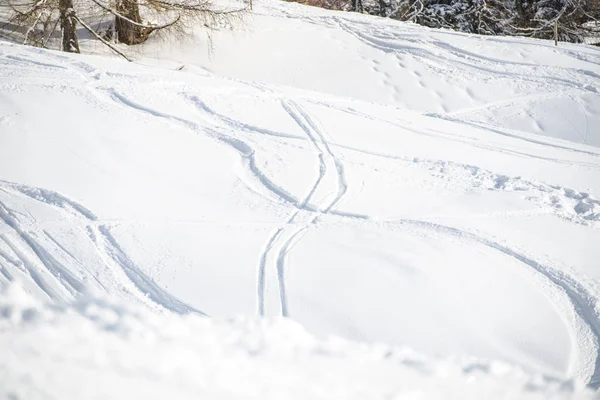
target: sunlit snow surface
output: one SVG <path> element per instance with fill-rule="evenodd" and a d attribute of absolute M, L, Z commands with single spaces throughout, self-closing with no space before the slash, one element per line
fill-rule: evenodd
<path fill-rule="evenodd" d="M 259 1 L 244 30 L 213 32 L 214 55 L 208 57 L 205 32 L 183 46 L 154 39 L 136 51 L 139 63 L 128 63 L 114 58 L 70 55 L 0 42 L 0 287 L 16 280 L 27 295 L 5 296 L 0 349 L 0 387 L 16 398 L 138 397 L 137 387 L 156 397 L 178 397 L 323 398 L 475 398 L 568 397 L 582 389 L 580 383 L 600 384 L 600 261 L 600 49 L 525 39 L 472 36 L 348 13 L 333 13 L 300 5 Z M 330 335 L 364 343 L 337 350 L 326 340 Z M 421 355 L 418 363 L 393 346 L 409 347 Z M 85 51 L 100 51 L 94 44 L 82 42 Z M 136 326 L 122 330 L 122 317 Z M 111 384 L 100 384 L 100 369 Z M 221 338 L 249 336 L 230 343 Z M 252 350 L 255 340 L 267 351 Z M 246 322 L 221 322 L 243 316 Z"/>
<path fill-rule="evenodd" d="M 592 394 L 580 384 L 527 373 L 504 363 L 465 358 L 437 360 L 429 359 L 404 348 L 354 343 L 340 339 L 318 340 L 290 319 L 241 319 L 221 321 L 190 315 L 184 317 L 167 314 L 159 315 L 141 307 L 106 299 L 83 296 L 71 306 L 44 305 L 34 299 L 19 286 L 13 284 L 0 295 L 0 344 L 2 348 L 0 397 L 8 399 L 58 398 L 63 399 L 165 399 L 249 399 L 488 399 L 592 399 Z"/>

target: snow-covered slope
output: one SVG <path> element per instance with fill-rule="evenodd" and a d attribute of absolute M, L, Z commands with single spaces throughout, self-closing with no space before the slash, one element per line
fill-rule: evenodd
<path fill-rule="evenodd" d="M 557 48 L 551 41 L 471 35 L 445 30 L 431 30 L 417 25 L 368 16 L 319 11 L 296 4 L 260 2 L 243 30 L 229 31 L 225 30 L 210 34 L 216 50 L 210 60 L 206 56 L 207 39 L 204 32 L 199 32 L 196 38 L 184 46 L 153 40 L 141 52 L 152 57 L 177 61 L 188 67 L 201 67 L 219 74 L 246 80 L 275 83 L 352 99 L 391 105 L 395 107 L 462 123 L 496 129 L 498 134 L 510 135 L 514 131 L 534 140 L 530 133 L 600 146 L 600 87 L 600 53 L 596 47 L 561 43 Z"/>
<path fill-rule="evenodd" d="M 408 346 L 427 356 L 476 357 L 506 361 L 530 372 L 600 385 L 600 200 L 600 109 L 600 50 L 591 47 L 566 45 L 556 48 L 543 41 L 485 38 L 430 30 L 377 18 L 330 12 L 285 3 L 267 2 L 258 5 L 246 32 L 214 34 L 215 55 L 209 59 L 201 38 L 186 47 L 149 42 L 139 56 L 143 66 L 111 58 L 69 55 L 0 42 L 0 286 L 16 280 L 35 299 L 61 305 L 51 313 L 59 322 L 85 293 L 110 295 L 119 304 L 135 303 L 166 316 L 142 313 L 138 323 L 174 324 L 209 335 L 224 329 L 244 335 L 244 328 L 169 315 L 198 313 L 219 319 L 235 316 L 289 316 L 321 339 L 333 335 L 364 342 Z M 0 380 L 13 382 L 19 374 L 9 375 L 8 343 L 16 348 L 9 357 L 25 359 L 19 368 L 49 370 L 55 354 L 43 348 L 47 319 L 38 319 L 31 324 L 4 324 L 1 329 Z M 136 340 L 104 328 L 103 321 L 82 349 L 82 359 L 65 359 L 65 372 L 92 356 L 86 349 L 94 344 L 116 353 Z M 33 382 L 28 397 L 50 393 L 64 383 L 59 373 Z M 84 313 L 73 322 L 58 323 L 56 336 L 87 327 L 89 316 Z M 142 343 L 123 358 L 138 366 L 146 345 Z M 384 378 L 396 372 L 387 362 L 379 360 Z M 283 359 L 273 364 L 261 359 L 257 368 L 278 369 Z M 333 399 L 332 386 L 310 395 Z M 320 363 L 305 349 L 306 365 Z M 55 352 L 68 348 L 68 338 L 62 338 Z M 286 375 L 288 380 L 302 366 L 293 366 Z M 466 381 L 457 378 L 457 397 Z M 123 366 L 115 360 L 114 380 Z M 163 371 L 151 368 L 140 379 Z M 406 395 L 414 386 L 394 392 Z M 34 392 L 46 384 L 49 392 Z M 352 380 L 353 372 L 338 379 Z"/>

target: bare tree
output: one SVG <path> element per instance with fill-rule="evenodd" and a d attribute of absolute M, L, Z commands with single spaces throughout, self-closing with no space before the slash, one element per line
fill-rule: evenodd
<path fill-rule="evenodd" d="M 60 47 L 63 51 L 79 53 L 79 43 L 77 35 L 78 24 L 89 32 L 92 37 L 100 41 L 122 56 L 128 58 L 116 44 L 136 45 L 145 42 L 154 31 L 167 30 L 180 34 L 188 32 L 187 28 L 202 26 L 212 29 L 224 21 L 230 25 L 242 16 L 244 9 L 228 10 L 219 10 L 207 0 L 77 0 L 4 0 L 0 1 L 6 1 L 9 12 L 8 20 L 0 23 L 0 30 L 11 37 L 23 39 L 23 43 L 41 47 Z M 60 30 L 60 41 L 56 36 L 57 26 Z"/>

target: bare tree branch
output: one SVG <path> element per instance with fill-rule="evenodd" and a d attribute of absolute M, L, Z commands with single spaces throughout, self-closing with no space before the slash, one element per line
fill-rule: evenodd
<path fill-rule="evenodd" d="M 82 20 L 77 16 L 75 16 L 75 19 L 91 34 L 97 39 L 116 53 L 125 59 L 130 62 L 132 62 L 132 60 L 110 43 L 99 35 L 98 35 L 96 31 L 90 27 Z"/>
<path fill-rule="evenodd" d="M 132 20 L 123 15 L 117 11 L 109 7 L 97 0 L 90 0 L 101 8 L 106 11 L 117 17 L 122 19 L 135 26 L 154 30 L 158 30 L 167 28 L 175 24 L 180 20 L 179 14 L 176 19 L 165 24 L 159 25 L 152 25 L 142 24 Z"/>

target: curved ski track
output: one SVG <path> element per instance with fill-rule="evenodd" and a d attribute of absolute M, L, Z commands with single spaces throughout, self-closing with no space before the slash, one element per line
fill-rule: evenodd
<path fill-rule="evenodd" d="M 301 129 L 305 132 L 317 155 L 319 162 L 319 174 L 306 196 L 284 226 L 275 231 L 269 240 L 261 256 L 258 271 L 258 314 L 263 316 L 265 308 L 265 269 L 269 258 L 275 258 L 275 262 L 280 298 L 280 308 L 282 316 L 289 316 L 289 308 L 287 300 L 285 281 L 285 263 L 287 254 L 317 220 L 319 213 L 328 213 L 341 199 L 347 190 L 347 184 L 345 180 L 343 165 L 331 150 L 318 123 L 298 104 L 290 100 L 281 100 L 282 107 Z M 317 191 L 322 185 L 323 179 L 333 165 L 335 170 L 337 186 L 333 199 L 327 202 L 327 197 L 319 199 L 312 207 L 311 203 Z M 298 223 L 296 219 L 304 217 L 305 221 Z M 277 252 L 277 256 L 271 256 L 272 252 Z M 312 210 L 317 211 L 317 214 L 313 215 Z"/>
<path fill-rule="evenodd" d="M 600 388 L 600 311 L 595 307 L 599 300 L 583 285 L 565 273 L 535 260 L 531 257 L 521 252 L 488 238 L 449 226 L 418 220 L 402 219 L 391 222 L 400 224 L 422 228 L 483 245 L 513 258 L 537 272 L 567 295 L 570 300 L 575 311 L 586 324 L 593 334 L 596 347 L 596 359 L 593 373 L 588 386 L 595 388 Z"/>

